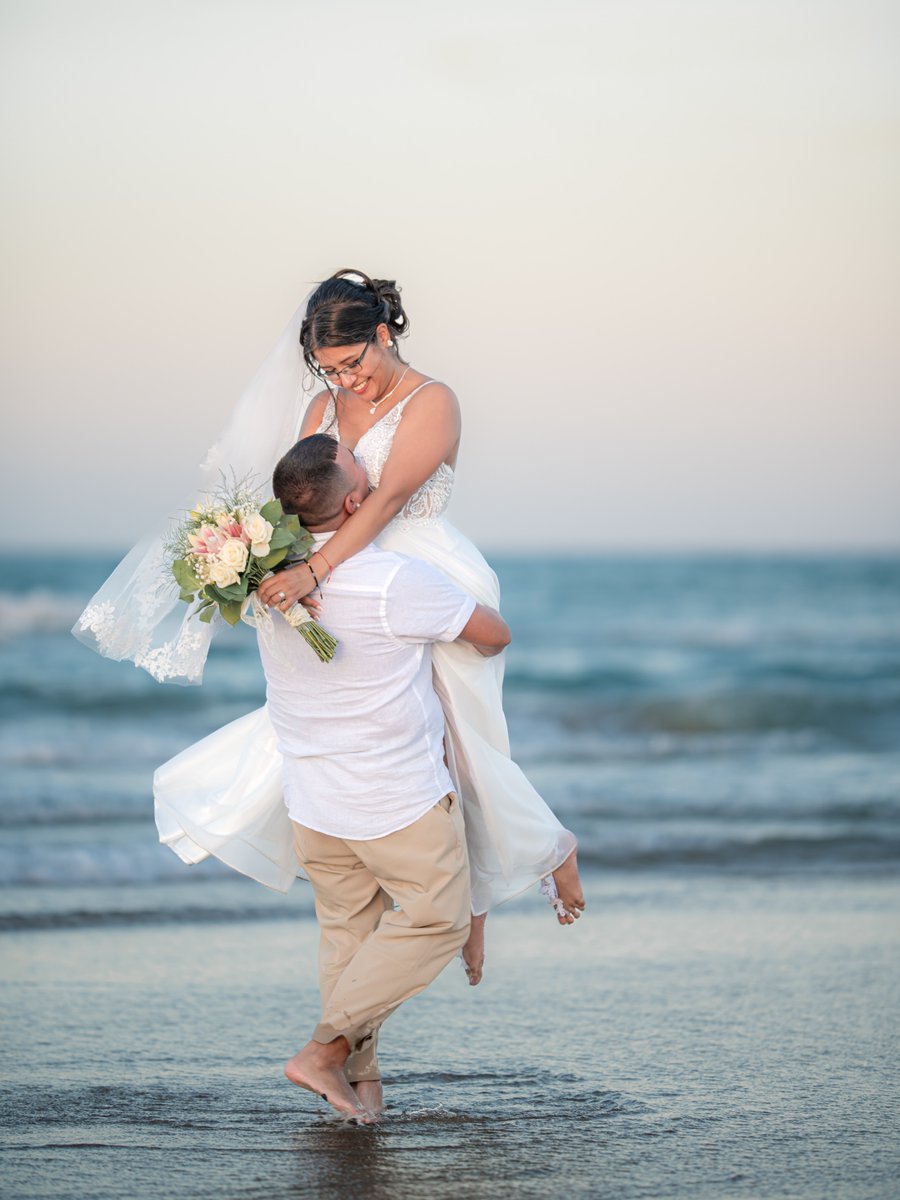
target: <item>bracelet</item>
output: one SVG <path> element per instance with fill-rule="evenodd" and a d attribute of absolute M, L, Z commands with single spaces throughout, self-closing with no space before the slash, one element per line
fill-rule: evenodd
<path fill-rule="evenodd" d="M 318 578 L 315 571 L 312 566 L 310 559 L 306 559 L 306 564 L 310 571 L 314 581 L 315 586 L 321 596 L 321 586 Z"/>
<path fill-rule="evenodd" d="M 328 573 L 326 579 L 326 583 L 329 581 L 333 573 L 333 568 L 321 550 L 319 550 L 314 553 L 318 553 L 325 563 L 328 569 Z"/>

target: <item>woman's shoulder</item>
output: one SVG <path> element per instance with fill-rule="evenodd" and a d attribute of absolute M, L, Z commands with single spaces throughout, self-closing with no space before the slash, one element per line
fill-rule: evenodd
<path fill-rule="evenodd" d="M 439 468 L 441 461 L 454 468 L 461 434 L 461 414 L 458 400 L 453 390 L 443 382 L 425 378 L 415 386 L 406 398 L 397 405 L 398 416 L 392 427 L 396 432 L 394 440 L 399 456 L 420 463 L 424 460 L 433 460 L 432 471 Z"/>
<path fill-rule="evenodd" d="M 406 414 L 441 411 L 451 415 L 459 415 L 459 401 L 454 391 L 444 382 L 426 377 L 417 382 L 406 398 L 401 403 Z"/>
<path fill-rule="evenodd" d="M 308 436 L 316 432 L 324 419 L 330 402 L 332 398 L 328 389 L 324 389 L 311 399 L 303 418 L 300 431 L 300 436 Z"/>

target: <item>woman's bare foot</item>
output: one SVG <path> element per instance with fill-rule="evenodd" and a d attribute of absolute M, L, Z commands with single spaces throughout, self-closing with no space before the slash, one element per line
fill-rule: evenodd
<path fill-rule="evenodd" d="M 311 1041 L 286 1063 L 284 1073 L 291 1082 L 316 1094 L 324 1099 L 343 1116 L 355 1118 L 363 1123 L 370 1123 L 375 1118 L 360 1102 L 359 1098 L 348 1082 L 343 1070 L 344 1063 L 349 1055 L 349 1047 L 345 1038 L 340 1037 L 327 1044 Z"/>
<path fill-rule="evenodd" d="M 557 913 L 560 925 L 569 925 L 579 918 L 585 907 L 585 900 L 577 866 L 576 853 L 573 849 L 571 854 L 559 868 L 552 873 L 559 897 L 563 904 L 566 913 Z"/>
<path fill-rule="evenodd" d="M 377 1116 L 381 1114 L 384 1110 L 383 1086 L 381 1080 L 362 1080 L 350 1084 L 357 1096 L 360 1104 L 371 1113 Z"/>
<path fill-rule="evenodd" d="M 485 925 L 487 913 L 471 917 L 470 931 L 468 938 L 461 951 L 470 986 L 475 986 L 480 982 L 482 977 L 485 957 Z"/>

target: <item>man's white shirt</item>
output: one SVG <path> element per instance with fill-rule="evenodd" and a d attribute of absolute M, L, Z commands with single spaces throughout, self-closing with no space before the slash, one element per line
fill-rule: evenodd
<path fill-rule="evenodd" d="M 431 642 L 455 640 L 472 615 L 476 602 L 440 572 L 421 561 L 369 546 L 338 567 L 325 587 L 320 623 L 340 641 L 332 662 L 323 664 L 302 637 L 273 609 L 273 638 L 258 637 L 267 683 L 267 703 L 284 762 L 285 799 L 291 820 L 328 835 L 357 840 L 378 838 L 413 824 L 454 787 L 443 760 L 444 715 L 432 683 Z M 316 536 L 316 550 L 324 546 L 331 534 Z"/>

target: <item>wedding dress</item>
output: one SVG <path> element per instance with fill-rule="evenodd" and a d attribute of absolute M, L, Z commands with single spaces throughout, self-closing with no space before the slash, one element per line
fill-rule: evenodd
<path fill-rule="evenodd" d="M 463 805 L 471 869 L 473 913 L 481 913 L 522 891 L 562 864 L 576 844 L 574 836 L 564 829 L 509 756 L 508 736 L 501 703 L 502 655 L 487 659 L 463 644 L 436 644 L 433 648 L 434 678 L 445 712 L 448 762 Z M 281 789 L 281 758 L 265 705 L 194 744 L 158 769 L 154 778 L 155 813 L 161 841 L 190 864 L 212 856 L 271 888 L 286 892 L 300 872 Z M 107 658 L 133 662 L 162 683 L 200 684 L 212 634 L 222 621 L 203 624 L 180 600 L 165 548 L 175 514 L 168 512 L 156 530 L 136 545 L 92 598 L 71 631 L 79 640 Z M 201 468 L 199 487 L 185 494 L 184 510 L 215 488 L 223 472 L 240 479 L 250 476 L 267 490 L 275 464 L 296 437 L 309 396 L 298 339 L 308 300 L 307 296 L 248 385 Z M 377 540 L 387 548 L 429 561 L 482 603 L 499 607 L 498 580 L 478 551 L 443 515 L 453 487 L 453 469 L 442 464 Z M 376 488 L 409 397 L 389 411 L 361 438 L 355 450 Z M 338 438 L 337 418 L 332 402 L 323 416 L 322 430 Z"/>
<path fill-rule="evenodd" d="M 502 705 L 503 655 L 486 658 L 464 643 L 436 643 L 432 649 L 435 686 L 445 711 L 448 763 L 462 803 L 471 871 L 473 913 L 482 913 L 525 890 L 561 864 L 575 847 L 575 842 L 509 756 L 509 741 Z M 206 737 L 159 768 L 153 781 L 160 838 L 186 861 L 195 862 L 211 854 L 269 886 L 285 891 L 301 871 L 294 855 L 289 821 L 281 794 L 281 759 L 265 706 Z M 499 608 L 498 579 L 476 548 L 443 516 L 453 487 L 453 470 L 443 463 L 378 538 L 379 546 L 430 562 L 481 603 Z M 406 406 L 418 388 L 371 426 L 354 449 L 375 489 Z M 334 401 L 329 400 L 318 432 L 340 437 Z M 327 628 L 327 588 L 322 619 Z"/>

